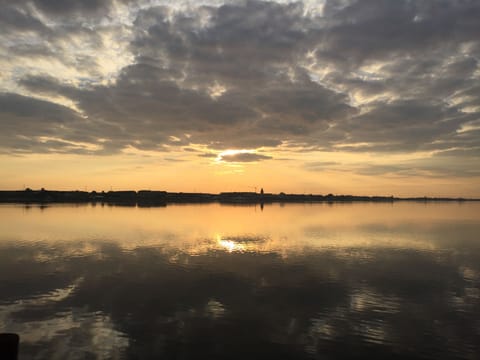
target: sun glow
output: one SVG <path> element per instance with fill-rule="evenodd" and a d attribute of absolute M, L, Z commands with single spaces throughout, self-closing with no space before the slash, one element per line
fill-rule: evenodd
<path fill-rule="evenodd" d="M 215 161 L 218 162 L 222 162 L 224 161 L 223 157 L 227 156 L 231 156 L 241 154 L 255 154 L 256 152 L 255 150 L 247 149 L 240 149 L 236 150 L 232 149 L 230 149 L 219 153 L 216 158 Z"/>
<path fill-rule="evenodd" d="M 220 249 L 226 250 L 228 252 L 236 252 L 245 250 L 245 246 L 234 241 L 229 239 L 223 239 L 221 235 L 217 235 L 216 237 L 217 243 Z"/>

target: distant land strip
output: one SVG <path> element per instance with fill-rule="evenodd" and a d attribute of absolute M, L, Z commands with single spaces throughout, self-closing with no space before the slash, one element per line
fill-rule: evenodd
<path fill-rule="evenodd" d="M 27 189 L 15 191 L 0 191 L 0 203 L 44 204 L 55 203 L 103 203 L 115 205 L 162 206 L 171 203 L 210 203 L 243 204 L 290 203 L 322 203 L 345 202 L 388 202 L 405 201 L 426 202 L 455 201 L 459 202 L 468 201 L 480 201 L 480 199 L 467 198 L 433 197 L 408 197 L 404 198 L 391 196 L 368 196 L 338 195 L 330 194 L 326 195 L 306 194 L 287 194 L 282 192 L 277 194 L 269 193 L 245 192 L 223 192 L 218 194 L 157 191 L 146 190 L 136 191 L 104 191 L 100 192 L 92 191 L 73 191 L 37 190 Z"/>

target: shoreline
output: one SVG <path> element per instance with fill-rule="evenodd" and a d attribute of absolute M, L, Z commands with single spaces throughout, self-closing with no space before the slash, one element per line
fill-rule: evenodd
<path fill-rule="evenodd" d="M 64 203 L 87 203 L 121 205 L 156 206 L 179 203 L 189 204 L 204 203 L 241 204 L 295 203 L 335 203 L 358 202 L 379 202 L 383 203 L 408 201 L 413 202 L 455 202 L 480 201 L 480 199 L 459 197 L 455 198 L 445 197 L 406 197 L 384 196 L 372 196 L 303 194 L 240 192 L 223 192 L 218 194 L 202 193 L 189 193 L 145 190 L 137 191 L 117 191 L 99 192 L 75 191 L 35 190 L 28 189 L 13 191 L 0 191 L 0 203 L 41 204 Z"/>

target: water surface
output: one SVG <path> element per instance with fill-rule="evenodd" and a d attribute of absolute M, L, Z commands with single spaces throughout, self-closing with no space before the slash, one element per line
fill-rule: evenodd
<path fill-rule="evenodd" d="M 154 208 L 56 205 L 46 207 L 15 205 L 0 205 L 0 332 L 15 332 L 21 335 L 20 359 L 331 359 L 351 358 L 476 359 L 480 357 L 480 203 L 355 203 L 351 204 L 300 204 L 256 206 L 189 205 Z"/>

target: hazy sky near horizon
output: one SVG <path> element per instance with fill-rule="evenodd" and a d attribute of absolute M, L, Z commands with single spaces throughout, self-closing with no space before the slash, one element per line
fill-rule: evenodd
<path fill-rule="evenodd" d="M 161 0 L 0 0 L 0 189 L 42 188 L 103 190 L 114 189 L 154 189 L 174 191 L 252 191 L 261 187 L 270 192 L 377 194 L 407 196 L 480 196 L 480 2 L 476 0 L 315 0 L 293 1 Z"/>

